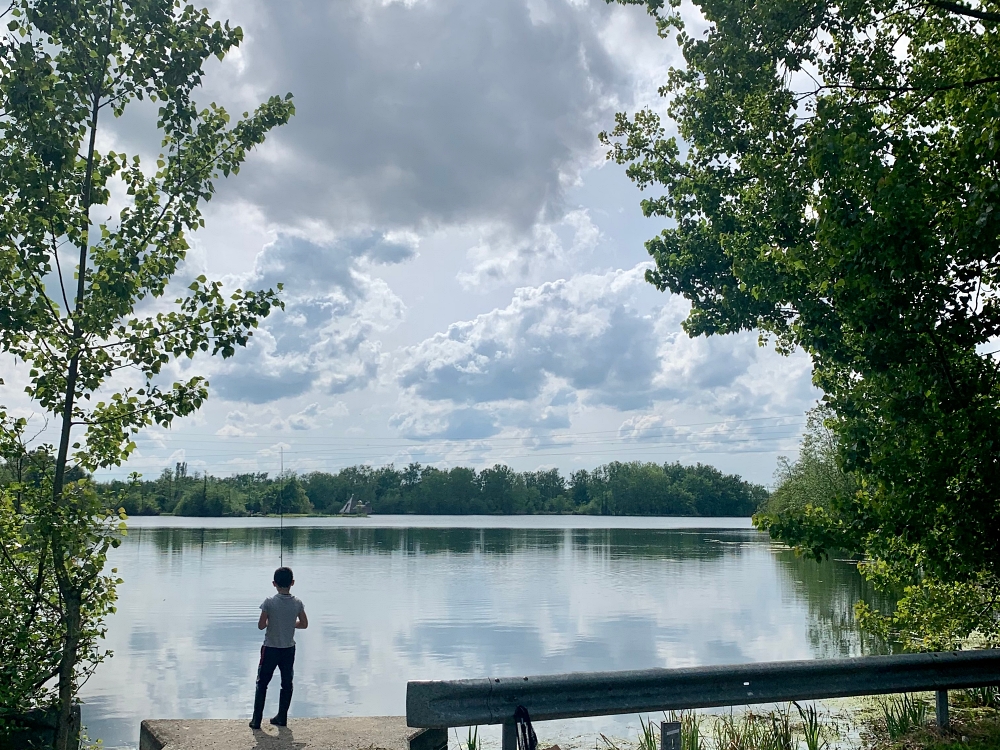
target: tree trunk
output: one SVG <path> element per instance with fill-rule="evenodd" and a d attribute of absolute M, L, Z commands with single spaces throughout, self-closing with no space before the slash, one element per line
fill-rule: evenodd
<path fill-rule="evenodd" d="M 81 602 L 78 592 L 71 590 L 62 591 L 64 602 L 64 622 L 66 635 L 60 663 L 58 688 L 59 700 L 55 742 L 55 750 L 74 750 L 73 742 L 79 738 L 74 736 L 73 705 L 75 689 L 75 670 L 78 659 L 78 653 L 81 631 Z"/>
<path fill-rule="evenodd" d="M 105 53 L 100 61 L 101 69 L 100 77 L 96 78 L 91 104 L 90 130 L 86 166 L 81 196 L 83 215 L 83 223 L 80 243 L 77 288 L 73 318 L 73 329 L 68 367 L 65 399 L 62 410 L 62 423 L 53 479 L 53 501 L 56 507 L 64 503 L 65 474 L 73 424 L 74 406 L 82 344 L 84 337 L 79 318 L 83 314 L 86 289 L 87 266 L 93 178 L 96 162 L 96 138 L 101 95 L 107 68 L 114 3 L 110 2 Z M 58 579 L 60 593 L 63 597 L 66 638 L 59 670 L 59 707 L 55 748 L 59 750 L 71 750 L 73 705 L 75 694 L 74 678 L 81 632 L 82 593 L 69 584 L 64 572 Z M 66 562 L 59 558 L 61 545 L 53 543 L 53 564 L 58 568 Z"/>

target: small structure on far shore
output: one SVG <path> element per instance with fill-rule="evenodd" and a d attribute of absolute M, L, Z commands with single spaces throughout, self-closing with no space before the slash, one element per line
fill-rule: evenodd
<path fill-rule="evenodd" d="M 344 506 L 340 510 L 340 515 L 361 515 L 365 516 L 369 515 L 371 511 L 371 507 L 370 503 L 366 503 L 355 501 L 353 494 Z"/>

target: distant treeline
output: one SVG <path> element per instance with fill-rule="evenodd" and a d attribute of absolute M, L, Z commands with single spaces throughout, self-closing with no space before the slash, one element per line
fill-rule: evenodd
<path fill-rule="evenodd" d="M 241 474 L 223 478 L 188 473 L 185 463 L 164 470 L 158 479 L 99 483 L 99 491 L 123 506 L 130 515 L 236 516 L 284 512 L 288 514 L 337 514 L 349 499 L 370 505 L 373 514 L 534 514 L 577 513 L 601 515 L 751 516 L 768 498 L 766 489 L 706 465 L 684 466 L 678 463 L 611 462 L 590 471 L 577 471 L 564 478 L 558 470 L 518 472 L 503 464 L 479 471 L 462 467 L 445 470 L 413 463 L 401 470 L 391 465 L 378 468 L 363 465 L 346 468 L 335 474 L 319 472 L 270 478 L 266 473 Z"/>

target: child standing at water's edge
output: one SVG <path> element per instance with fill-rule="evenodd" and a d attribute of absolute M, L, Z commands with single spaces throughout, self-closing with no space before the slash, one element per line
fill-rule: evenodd
<path fill-rule="evenodd" d="M 249 726 L 253 729 L 260 729 L 267 690 L 275 669 L 279 669 L 281 682 L 278 713 L 269 721 L 274 726 L 286 726 L 288 709 L 290 705 L 293 687 L 292 683 L 295 652 L 294 630 L 308 628 L 308 621 L 302 602 L 290 594 L 290 587 L 295 584 L 291 568 L 281 567 L 274 571 L 273 584 L 278 593 L 268 598 L 260 605 L 261 613 L 258 623 L 259 630 L 266 630 L 258 668 L 253 715 Z"/>

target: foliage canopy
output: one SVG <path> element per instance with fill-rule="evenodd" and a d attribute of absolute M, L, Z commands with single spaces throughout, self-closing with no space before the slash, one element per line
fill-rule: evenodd
<path fill-rule="evenodd" d="M 376 468 L 364 465 L 345 468 L 336 473 L 318 472 L 272 478 L 265 474 L 242 474 L 227 478 L 188 476 L 186 464 L 178 463 L 174 469 L 165 469 L 157 480 L 99 483 L 98 492 L 119 498 L 130 515 L 168 513 L 197 516 L 236 516 L 251 513 L 337 513 L 350 499 L 370 505 L 373 514 L 486 514 L 583 513 L 599 515 L 660 515 L 747 516 L 758 510 L 767 497 L 766 489 L 707 465 L 683 466 L 678 463 L 611 462 L 591 470 L 574 471 L 568 480 L 556 469 L 520 472 L 501 464 L 479 471 L 464 466 L 447 469 L 411 464 L 401 470 L 391 465 Z"/>
<path fill-rule="evenodd" d="M 642 200 L 645 215 L 667 219 L 668 227 L 645 245 L 657 264 L 646 276 L 658 288 L 684 295 L 692 304 L 684 328 L 694 336 L 756 330 L 784 352 L 800 346 L 812 357 L 815 383 L 824 391 L 844 470 L 857 476 L 861 490 L 828 505 L 762 519 L 776 536 L 820 556 L 833 546 L 864 556 L 868 573 L 888 585 L 907 586 L 894 620 L 870 618 L 869 623 L 919 648 L 947 646 L 975 632 L 989 640 L 1000 639 L 1000 501 L 1000 367 L 992 349 L 1000 331 L 998 241 L 1000 223 L 1000 6 L 991 0 L 973 6 L 940 0 L 769 0 L 759 3 L 695 0 L 709 28 L 700 35 L 685 32 L 677 2 L 622 0 L 647 6 L 664 38 L 675 34 L 687 65 L 671 71 L 661 91 L 678 136 L 669 136 L 654 111 L 617 116 L 614 130 L 600 136 L 641 189 L 663 186 L 665 192 Z"/>

